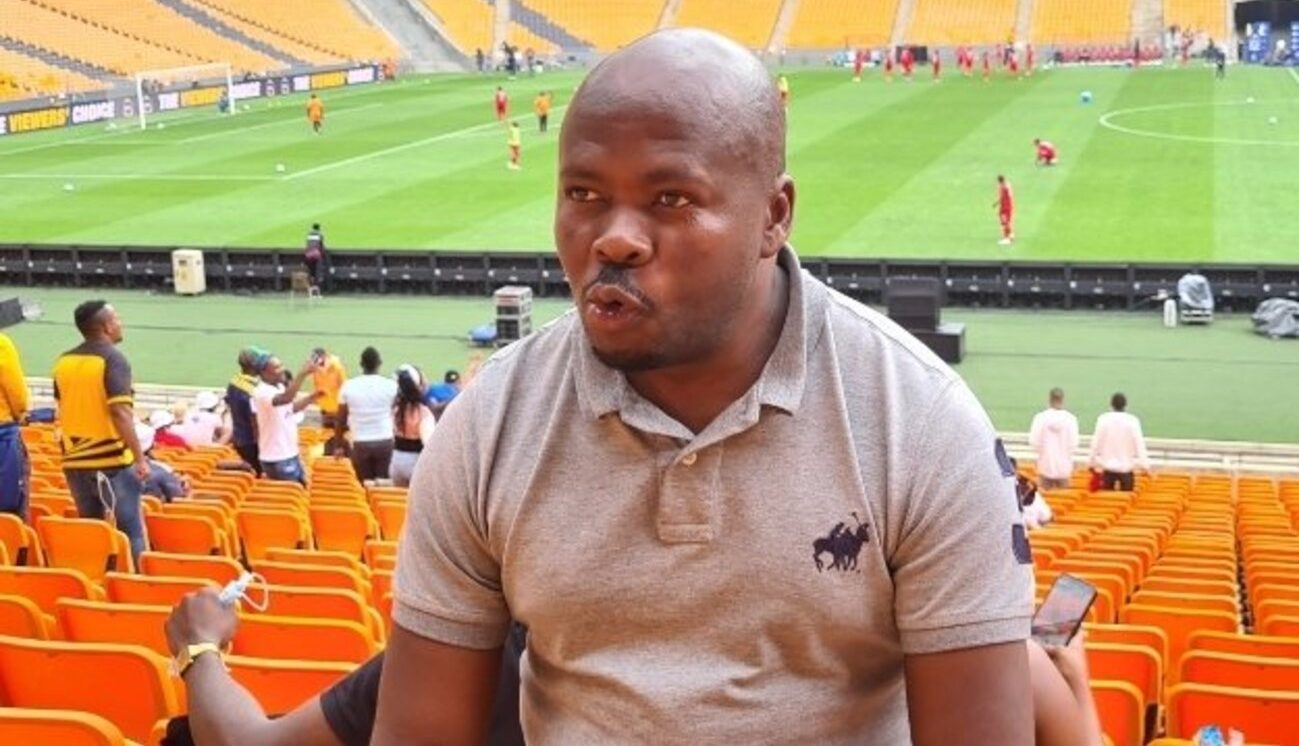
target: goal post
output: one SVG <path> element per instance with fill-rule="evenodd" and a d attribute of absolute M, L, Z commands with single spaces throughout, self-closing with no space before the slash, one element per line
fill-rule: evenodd
<path fill-rule="evenodd" d="M 151 107 L 146 106 L 146 101 L 154 92 L 155 86 L 164 91 L 176 91 L 178 86 L 182 87 L 178 93 L 192 87 L 223 87 L 227 102 L 226 113 L 233 114 L 237 112 L 235 97 L 233 66 L 229 63 L 216 62 L 192 66 L 139 71 L 134 76 L 137 109 L 139 124 L 142 129 L 147 127 Z"/>

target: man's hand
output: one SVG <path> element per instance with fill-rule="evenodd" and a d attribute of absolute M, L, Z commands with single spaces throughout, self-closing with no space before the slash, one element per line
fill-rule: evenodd
<path fill-rule="evenodd" d="M 1085 688 L 1089 686 L 1089 672 L 1085 649 L 1084 632 L 1080 629 L 1071 642 L 1066 646 L 1045 646 L 1044 648 L 1052 662 L 1072 689 L 1076 691 L 1079 687 Z"/>
<path fill-rule="evenodd" d="M 142 483 L 148 480 L 151 475 L 151 469 L 146 457 L 138 456 L 135 460 L 133 467 L 134 472 L 137 477 Z"/>
<path fill-rule="evenodd" d="M 224 647 L 234 636 L 238 626 L 238 619 L 234 608 L 223 605 L 219 599 L 218 592 L 213 589 L 204 589 L 187 594 L 173 610 L 164 626 L 169 648 L 174 656 L 187 646 L 207 642 L 216 643 Z"/>
<path fill-rule="evenodd" d="M 314 357 L 307 360 L 301 367 L 298 374 L 298 378 L 304 378 L 311 374 L 322 367 Z"/>

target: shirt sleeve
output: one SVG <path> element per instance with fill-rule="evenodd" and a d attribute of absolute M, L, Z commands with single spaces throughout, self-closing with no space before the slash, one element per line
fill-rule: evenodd
<path fill-rule="evenodd" d="M 105 376 L 104 381 L 108 404 L 133 404 L 132 373 L 130 365 L 125 356 L 115 349 L 105 357 Z"/>
<path fill-rule="evenodd" d="M 410 488 L 408 513 L 400 546 L 394 586 L 393 622 L 412 633 L 450 645 L 474 649 L 500 648 L 506 638 L 510 617 L 502 590 L 500 565 L 489 544 L 482 493 L 488 481 L 478 468 L 484 461 L 473 433 L 476 396 L 463 405 L 448 409 L 419 461 Z"/>
<path fill-rule="evenodd" d="M 330 729 L 344 746 L 367 746 L 374 727 L 383 661 L 383 654 L 375 656 L 321 694 L 320 703 L 323 714 Z"/>
<path fill-rule="evenodd" d="M 903 499 L 899 538 L 890 561 L 895 587 L 895 614 L 904 654 L 925 654 L 1023 640 L 1028 637 L 1033 603 L 1033 565 L 1016 489 L 1015 474 L 1004 448 L 975 397 L 961 381 L 952 381 L 917 426 L 907 452 L 917 454 Z"/>
<path fill-rule="evenodd" d="M 20 420 L 29 408 L 29 392 L 22 368 L 17 348 L 8 337 L 0 334 L 0 386 L 15 420 Z"/>

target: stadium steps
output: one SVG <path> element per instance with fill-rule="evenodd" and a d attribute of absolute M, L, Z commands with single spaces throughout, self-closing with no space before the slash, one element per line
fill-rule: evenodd
<path fill-rule="evenodd" d="M 784 49 L 798 13 L 799 0 L 783 0 L 770 36 L 766 48 L 770 50 L 777 50 Z"/>
<path fill-rule="evenodd" d="M 1134 0 L 1132 8 L 1132 25 L 1131 30 L 1133 39 L 1146 43 L 1158 43 L 1163 37 L 1165 28 L 1164 21 L 1164 0 Z"/>
<path fill-rule="evenodd" d="M 457 50 L 447 37 L 437 20 L 420 0 L 352 0 L 354 5 L 366 15 L 400 47 L 414 69 L 420 72 L 461 72 L 470 69 L 470 59 Z"/>
<path fill-rule="evenodd" d="M 11 51 L 33 57 L 51 66 L 74 72 L 96 80 L 100 80 L 109 83 L 120 83 L 124 80 L 109 70 L 90 63 L 75 59 L 53 51 L 16 39 L 0 34 L 0 46 Z"/>
<path fill-rule="evenodd" d="M 678 17 L 683 0 L 667 0 L 660 15 L 656 28 L 659 30 L 676 26 L 676 18 Z"/>
<path fill-rule="evenodd" d="M 202 10 L 181 0 L 156 0 L 162 5 L 210 29 L 214 32 L 278 60 L 289 66 L 308 66 L 307 62 L 294 57 L 271 45 L 253 38 L 215 18 Z"/>
<path fill-rule="evenodd" d="M 521 2 L 507 0 L 510 6 L 511 20 L 523 26 L 539 36 L 553 43 L 564 50 L 585 50 L 594 49 L 595 45 L 589 41 L 578 38 L 543 14 Z M 498 0 L 488 0 L 488 4 L 495 6 Z"/>
<path fill-rule="evenodd" d="M 916 6 L 917 0 L 899 0 L 890 40 L 890 46 L 895 48 L 906 43 L 906 34 L 912 23 Z"/>
<path fill-rule="evenodd" d="M 1016 15 L 1014 37 L 1017 42 L 1025 42 L 1029 40 L 1031 32 L 1033 8 L 1034 0 L 1019 0 L 1016 11 Z"/>

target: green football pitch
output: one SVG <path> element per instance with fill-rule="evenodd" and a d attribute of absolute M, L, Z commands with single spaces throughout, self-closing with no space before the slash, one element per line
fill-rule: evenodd
<path fill-rule="evenodd" d="M 943 317 L 968 323 L 968 358 L 956 369 L 968 381 L 1000 429 L 1023 432 L 1052 386 L 1062 386 L 1087 432 L 1115 389 L 1126 393 L 1150 435 L 1166 437 L 1299 443 L 1299 410 L 1293 404 L 1296 345 L 1283 341 L 1270 341 L 1250 333 L 1248 317 L 1223 315 L 1210 327 L 1163 329 L 1158 313 L 982 311 L 949 308 Z M 131 360 L 137 381 L 219 387 L 232 375 L 237 350 L 251 343 L 268 347 L 296 366 L 317 343 L 336 351 L 354 372 L 362 348 L 373 344 L 383 353 L 389 371 L 402 362 L 412 362 L 434 377 L 449 368 L 462 369 L 475 350 L 465 342 L 467 329 L 492 319 L 491 299 L 384 297 L 330 297 L 314 308 L 290 307 L 286 295 L 177 297 L 139 292 L 0 287 L 0 298 L 15 294 L 38 301 L 45 310 L 45 319 L 6 330 L 20 348 L 28 375 L 47 376 L 57 355 L 78 341 L 71 321 L 74 304 L 100 292 L 118 307 L 128 331 L 123 349 Z M 534 305 L 537 324 L 563 313 L 568 303 L 546 299 Z"/>
<path fill-rule="evenodd" d="M 1223 82 L 1199 66 L 1189 69 L 1076 69 L 1043 71 L 1029 79 L 985 81 L 950 75 L 935 85 L 925 69 L 914 82 L 883 82 L 876 73 L 855 85 L 842 70 L 791 69 L 790 168 L 801 188 L 794 241 L 804 255 L 1129 261 L 1294 262 L 1299 254 L 1299 212 L 1293 206 L 1299 163 L 1299 72 L 1235 67 Z M 410 77 L 394 84 L 326 92 L 327 126 L 323 136 L 310 134 L 299 97 L 251 102 L 249 111 L 225 118 L 211 110 L 180 112 L 157 119 L 149 129 L 98 125 L 0 139 L 0 242 L 39 242 L 297 247 L 308 223 L 321 221 L 334 248 L 550 249 L 557 133 L 537 134 L 531 115 L 531 98 L 541 88 L 555 90 L 558 119 L 581 76 L 570 72 L 509 81 L 485 76 Z M 490 95 L 498 83 L 506 85 L 525 130 L 523 172 L 505 170 L 505 132 L 491 117 Z M 997 173 L 1009 176 L 1018 197 L 1017 245 L 1001 250 L 993 204 Z M 1049 139 L 1061 149 L 1059 167 L 1033 166 L 1033 137 Z"/>

